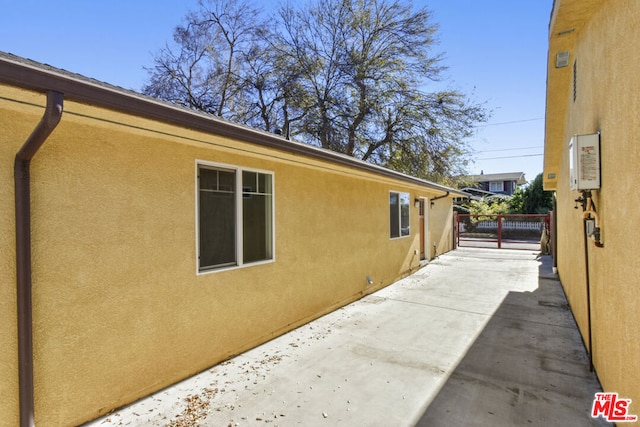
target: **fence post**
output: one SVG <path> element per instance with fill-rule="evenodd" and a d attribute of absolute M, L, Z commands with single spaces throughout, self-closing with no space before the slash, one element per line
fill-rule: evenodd
<path fill-rule="evenodd" d="M 500 213 L 497 218 L 498 222 L 497 226 L 498 226 L 497 232 L 498 236 L 498 249 L 501 249 L 502 237 L 502 219 L 503 217 Z"/>

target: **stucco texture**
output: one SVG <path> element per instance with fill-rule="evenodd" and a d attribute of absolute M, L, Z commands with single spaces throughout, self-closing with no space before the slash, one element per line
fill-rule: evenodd
<path fill-rule="evenodd" d="M 242 143 L 67 101 L 61 122 L 31 162 L 32 212 L 35 411 L 38 426 L 78 425 L 175 382 L 389 284 L 419 267 L 418 209 L 413 205 L 414 198 L 440 196 L 426 187 L 327 162 Z M 274 173 L 275 221 L 275 261 L 205 274 L 196 274 L 196 164 L 197 160 L 270 171 Z M 1 425 L 17 424 L 17 358 L 15 324 L 15 261 L 11 250 L 3 251 L 0 319 L 4 332 L 0 337 L 0 394 L 10 398 L 0 401 Z M 13 156 L 43 114 L 44 96 L 4 87 L 0 118 L 11 126 L 0 135 L 3 180 L 11 183 Z M 411 236 L 399 239 L 389 239 L 389 191 L 411 193 Z M 441 253 L 451 249 L 451 200 L 438 200 L 429 223 L 429 237 Z M 2 247 L 14 247 L 12 185 L 2 186 Z"/>
<path fill-rule="evenodd" d="M 640 414 L 640 311 L 639 265 L 636 258 L 640 247 L 636 226 L 640 221 L 640 194 L 634 190 L 640 180 L 638 165 L 640 147 L 636 142 L 640 129 L 640 83 L 636 77 L 640 66 L 640 57 L 629 53 L 637 50 L 637 42 L 640 38 L 640 3 L 632 0 L 619 1 L 602 1 L 572 35 L 571 53 L 576 65 L 576 100 L 573 99 L 573 84 L 564 86 L 564 97 L 550 93 L 547 101 L 562 102 L 567 106 L 562 128 L 563 142 L 550 140 L 548 131 L 546 144 L 560 144 L 561 160 L 557 187 L 558 213 L 558 268 L 562 283 L 586 344 L 590 337 L 594 366 L 605 391 L 618 392 L 620 397 L 633 399 L 631 414 Z M 586 134 L 601 132 L 601 190 L 593 192 L 595 205 L 600 218 L 604 248 L 597 248 L 590 238 L 587 244 L 590 288 L 591 335 L 589 331 L 586 262 L 581 208 L 573 209 L 580 193 L 569 190 L 569 160 L 568 143 L 573 134 Z M 550 70 L 550 81 L 556 78 Z"/>

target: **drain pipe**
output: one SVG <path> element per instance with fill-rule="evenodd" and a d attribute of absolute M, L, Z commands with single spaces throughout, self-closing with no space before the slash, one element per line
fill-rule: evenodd
<path fill-rule="evenodd" d="M 443 195 L 435 197 L 430 199 L 430 204 L 432 208 L 435 204 L 435 201 L 439 199 L 445 198 L 449 196 L 450 192 L 451 191 L 445 191 L 447 192 Z"/>
<path fill-rule="evenodd" d="M 16 267 L 17 305 L 19 376 L 20 420 L 20 427 L 30 427 L 35 425 L 34 414 L 34 389 L 32 323 L 32 276 L 31 243 L 30 170 L 30 161 L 58 124 L 61 118 L 63 109 L 63 94 L 51 90 L 47 94 L 47 104 L 43 117 L 16 155 L 14 166 L 15 196 Z"/>
<path fill-rule="evenodd" d="M 592 306 L 591 295 L 590 272 L 588 242 L 587 229 L 586 220 L 583 219 L 584 247 L 585 266 L 586 286 L 587 308 L 587 318 L 588 340 L 588 345 L 587 352 L 588 350 L 590 372 L 593 372 L 594 368 L 593 361 L 593 342 L 591 307 Z"/>

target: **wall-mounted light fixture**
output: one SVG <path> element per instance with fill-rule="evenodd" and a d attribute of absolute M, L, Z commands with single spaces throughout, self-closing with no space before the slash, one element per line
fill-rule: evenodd
<path fill-rule="evenodd" d="M 414 201 L 414 207 L 418 208 L 420 205 L 420 200 L 419 198 L 415 198 Z"/>

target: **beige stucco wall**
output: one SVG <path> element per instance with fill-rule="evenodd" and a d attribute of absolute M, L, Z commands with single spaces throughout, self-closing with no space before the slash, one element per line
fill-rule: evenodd
<path fill-rule="evenodd" d="M 15 230 L 15 219 L 13 183 L 14 179 L 13 171 L 15 154 L 20 147 L 19 140 L 24 141 L 33 129 L 32 125 L 24 120 L 15 120 L 19 118 L 28 118 L 33 108 L 20 104 L 11 103 L 11 112 L 3 108 L 8 104 L 1 98 L 9 95 L 8 89 L 0 85 L 0 120 L 2 124 L 0 134 L 0 203 L 0 330 L 0 393 L 0 426 L 13 426 L 18 425 L 18 373 L 16 306 Z M 43 97 L 25 93 L 22 100 L 35 102 L 42 102 Z M 5 118 L 13 121 L 11 126 L 5 126 Z"/>
<path fill-rule="evenodd" d="M 36 417 L 38 426 L 77 425 L 188 376 L 395 281 L 419 266 L 418 208 L 413 206 L 413 198 L 438 196 L 424 187 L 337 165 L 228 140 L 66 101 L 62 121 L 32 161 L 33 298 Z M 275 262 L 208 274 L 196 275 L 196 205 L 195 176 L 196 160 L 273 171 L 275 183 Z M 14 426 L 18 421 L 13 186 L 13 156 L 42 117 L 45 96 L 1 86 L 0 115 L 3 131 L 0 135 L 0 175 L 5 185 L 0 186 L 0 237 L 3 249 L 1 256 L 0 333 L 0 426 Z M 411 237 L 389 240 L 389 190 L 411 193 Z M 430 211 L 429 232 L 440 253 L 450 249 L 451 200 L 442 199 Z M 367 285 L 366 276 L 372 277 L 374 285 Z"/>
<path fill-rule="evenodd" d="M 605 391 L 618 392 L 621 397 L 633 399 L 631 413 L 640 414 L 640 265 L 637 261 L 640 243 L 636 226 L 640 221 L 640 194 L 635 189 L 640 179 L 640 145 L 637 140 L 640 133 L 640 81 L 636 78 L 640 67 L 640 57 L 634 55 L 640 35 L 640 3 L 634 0 L 602 1 L 582 27 L 578 28 L 572 36 L 575 41 L 571 48 L 571 67 L 577 59 L 577 98 L 573 102 L 573 84 L 565 88 L 561 101 L 568 106 L 564 126 L 557 191 L 558 207 L 558 267 L 561 280 L 585 342 L 589 341 L 585 259 L 583 236 L 582 209 L 573 209 L 580 194 L 569 190 L 569 162 L 568 143 L 572 135 L 601 132 L 601 191 L 594 192 L 596 208 L 600 215 L 604 248 L 597 248 L 590 239 L 587 245 L 591 296 L 592 352 L 596 371 Z M 546 145 L 559 143 L 549 139 L 548 131 Z M 548 100 L 559 94 L 549 94 Z"/>
<path fill-rule="evenodd" d="M 429 258 L 433 258 L 452 249 L 453 241 L 453 218 L 452 214 L 453 208 L 453 200 L 450 198 L 442 198 L 434 201 L 426 210 L 428 214 L 429 226 L 429 247 L 427 251 Z"/>

